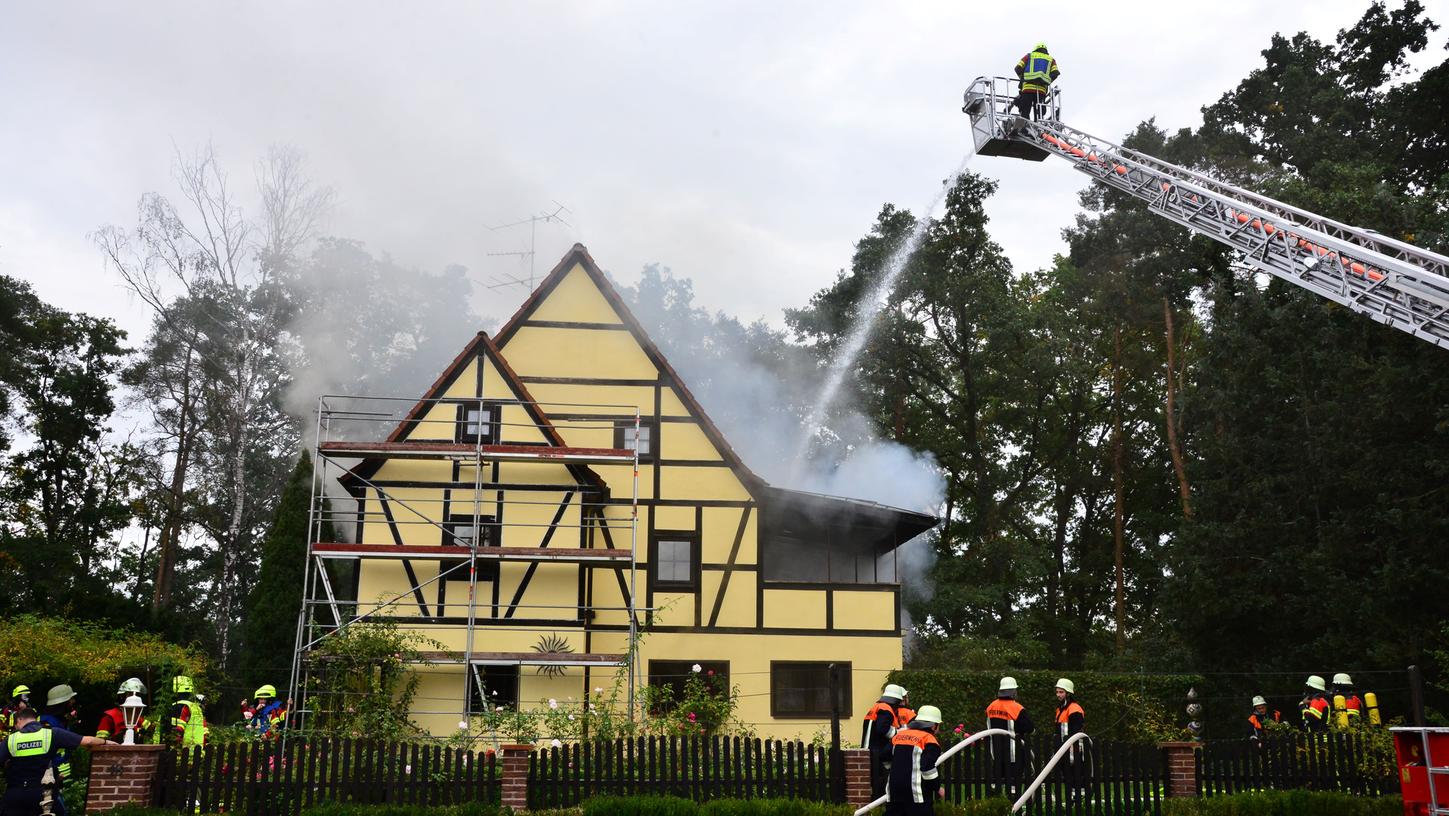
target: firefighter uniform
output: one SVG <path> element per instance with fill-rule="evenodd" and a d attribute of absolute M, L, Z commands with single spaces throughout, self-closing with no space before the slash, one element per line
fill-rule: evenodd
<path fill-rule="evenodd" d="M 120 706 L 132 695 L 143 699 L 147 691 L 144 685 L 138 678 L 130 678 L 122 683 L 117 690 L 117 705 L 102 714 L 95 730 L 95 736 L 102 739 L 122 739 L 125 734 L 125 716 Z M 137 743 L 142 742 L 141 735 L 149 730 L 150 724 L 143 715 L 139 720 L 136 727 Z"/>
<path fill-rule="evenodd" d="M 1335 708 L 1339 714 L 1339 721 L 1340 725 L 1350 726 L 1362 723 L 1365 706 L 1363 699 L 1354 691 L 1351 677 L 1343 672 L 1333 676 L 1333 688 L 1334 692 L 1333 703 Z"/>
<path fill-rule="evenodd" d="M 1056 689 L 1064 694 L 1058 694 L 1059 704 L 1055 719 L 1060 739 L 1064 743 L 1073 735 L 1084 732 L 1085 713 L 1083 707 L 1076 701 L 1073 681 L 1062 677 L 1057 684 Z M 1071 801 L 1079 801 L 1084 794 L 1087 778 L 1085 746 L 1080 741 L 1067 753 L 1065 775 L 1070 790 L 1069 797 Z"/>
<path fill-rule="evenodd" d="M 1034 725 L 1025 707 L 1016 700 L 1017 684 L 1013 677 L 1005 677 L 1000 682 L 998 696 L 986 709 L 987 727 L 1011 732 L 1012 737 L 994 736 L 989 739 L 988 748 L 991 754 L 993 775 L 997 779 L 1014 781 L 1019 779 L 1027 759 L 1025 746 L 1018 744 L 1017 738 L 1030 735 L 1034 730 Z"/>
<path fill-rule="evenodd" d="M 1305 683 L 1306 695 L 1299 705 L 1300 715 L 1304 729 L 1311 733 L 1320 733 L 1328 730 L 1331 707 L 1325 692 L 1326 687 L 1322 677 L 1314 675 L 1309 677 Z"/>
<path fill-rule="evenodd" d="M 902 706 L 907 693 L 905 689 L 895 684 L 889 684 L 883 690 L 881 697 L 866 714 L 863 720 L 861 746 L 869 750 L 871 761 L 872 792 L 877 798 L 884 792 L 892 751 L 891 739 L 910 721 L 901 719 L 902 712 L 915 714 Z"/>
<path fill-rule="evenodd" d="M 194 692 L 194 683 L 189 676 L 178 676 L 173 679 L 173 692 L 180 696 L 169 712 L 169 721 L 172 735 L 183 750 L 203 750 L 208 730 L 201 704 L 189 698 Z"/>
<path fill-rule="evenodd" d="M 28 686 L 22 684 L 14 687 L 9 701 L 5 707 L 0 710 L 0 736 L 15 731 L 15 715 L 21 710 L 29 707 L 30 690 Z"/>
<path fill-rule="evenodd" d="M 254 696 L 257 702 L 257 707 L 251 722 L 257 729 L 259 734 L 275 736 L 285 722 L 286 712 L 286 707 L 284 703 L 277 699 L 275 687 L 269 684 L 257 689 Z"/>
<path fill-rule="evenodd" d="M 1039 43 L 1022 58 L 1015 67 L 1015 73 L 1021 81 L 1021 91 L 1014 103 L 1022 118 L 1034 118 L 1034 113 L 1037 105 L 1044 101 L 1050 84 L 1061 74 L 1055 60 L 1048 51 L 1045 43 Z"/>
<path fill-rule="evenodd" d="M 17 816 L 35 814 L 63 816 L 65 811 L 61 795 L 61 782 L 54 760 L 62 752 L 82 745 L 82 736 L 64 729 L 45 726 L 37 720 L 27 723 L 0 742 L 0 762 L 5 768 L 6 789 L 0 803 L 0 813 Z"/>
<path fill-rule="evenodd" d="M 1281 721 L 1281 713 L 1276 710 L 1269 710 L 1265 698 L 1261 696 L 1255 696 L 1252 700 L 1253 709 L 1248 716 L 1248 721 L 1251 728 L 1249 739 L 1260 740 L 1265 734 L 1269 723 L 1277 723 Z"/>
<path fill-rule="evenodd" d="M 892 756 L 889 780 L 886 790 L 887 801 L 885 813 L 889 816 L 930 816 L 940 783 L 938 770 L 936 764 L 942 751 L 934 732 L 939 727 L 940 711 L 933 706 L 923 706 L 916 718 L 904 729 L 898 731 L 892 740 Z"/>

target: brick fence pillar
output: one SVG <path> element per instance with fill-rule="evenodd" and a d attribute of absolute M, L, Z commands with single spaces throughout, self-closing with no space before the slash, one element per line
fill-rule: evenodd
<path fill-rule="evenodd" d="M 1167 785 L 1166 796 L 1171 797 L 1198 797 L 1196 753 L 1201 747 L 1199 743 L 1189 742 L 1162 742 L 1157 745 L 1163 753 L 1167 769 Z"/>
<path fill-rule="evenodd" d="M 534 747 L 528 744 L 506 744 L 501 746 L 498 755 L 498 766 L 500 770 L 500 804 L 516 812 L 526 810 L 528 802 L 528 781 L 529 763 Z"/>
<path fill-rule="evenodd" d="M 872 801 L 870 752 L 867 748 L 842 749 L 844 769 L 846 802 L 855 809 Z"/>
<path fill-rule="evenodd" d="M 87 789 L 86 814 L 107 811 L 124 804 L 133 803 L 149 806 L 154 803 L 158 772 L 166 747 L 161 745 L 104 745 L 91 748 L 91 766 Z"/>

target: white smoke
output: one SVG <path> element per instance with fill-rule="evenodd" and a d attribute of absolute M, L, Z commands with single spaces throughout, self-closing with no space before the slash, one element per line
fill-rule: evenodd
<path fill-rule="evenodd" d="M 638 319 L 739 456 L 751 470 L 774 486 L 865 500 L 919 512 L 939 514 L 944 503 L 945 479 L 933 456 L 879 436 L 872 420 L 850 401 L 848 388 L 837 398 L 825 423 L 832 444 L 821 446 L 815 456 L 798 465 L 796 454 L 811 431 L 810 408 L 825 373 L 802 348 L 786 344 L 761 323 L 746 327 L 720 313 L 712 316 L 692 305 L 689 282 L 674 279 L 668 270 L 650 269 L 637 289 L 623 288 Z M 929 577 L 935 558 L 928 532 L 898 548 L 896 556 L 900 579 L 916 597 L 929 598 L 934 591 Z M 658 286 L 649 283 L 650 274 L 657 274 L 667 295 L 660 299 Z M 909 620 L 903 610 L 903 627 L 909 631 Z"/>

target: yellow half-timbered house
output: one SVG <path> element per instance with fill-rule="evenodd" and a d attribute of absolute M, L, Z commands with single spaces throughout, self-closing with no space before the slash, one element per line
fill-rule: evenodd
<path fill-rule="evenodd" d="M 343 463 L 346 512 L 328 515 L 354 519 L 350 541 L 313 542 L 313 557 L 343 561 L 352 587 L 334 586 L 323 569 L 310 591 L 315 609 L 347 600 L 360 616 L 384 615 L 440 644 L 423 654 L 413 718 L 435 734 L 447 734 L 484 705 L 536 705 L 544 699 L 582 700 L 591 688 L 633 683 L 671 684 L 697 665 L 739 688 L 738 718 L 766 737 L 809 735 L 827 724 L 831 710 L 829 664 L 836 663 L 840 713 L 852 720 L 877 697 L 887 672 L 901 666 L 900 587 L 895 555 L 900 546 L 936 523 L 929 515 L 858 501 L 777 488 L 764 482 L 740 460 L 582 246 L 576 244 L 496 336 L 478 335 L 381 441 L 343 430 L 347 420 L 368 415 L 351 404 L 328 421 L 318 445 L 319 460 Z"/>

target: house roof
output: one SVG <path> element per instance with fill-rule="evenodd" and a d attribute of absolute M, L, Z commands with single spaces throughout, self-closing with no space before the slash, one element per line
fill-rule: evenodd
<path fill-rule="evenodd" d="M 796 511 L 812 516 L 841 520 L 865 520 L 879 524 L 881 528 L 890 530 L 897 546 L 935 527 L 940 520 L 932 515 L 903 509 L 870 501 L 778 487 L 770 487 L 766 489 L 771 504 L 779 511 Z"/>
<path fill-rule="evenodd" d="M 497 334 L 498 347 L 505 347 L 514 335 L 575 266 L 580 266 L 591 279 L 653 364 L 667 376 L 680 399 L 698 420 L 703 431 L 735 473 L 752 493 L 767 486 L 766 482 L 752 471 L 738 455 L 638 320 L 582 244 L 576 243 Z"/>
<path fill-rule="evenodd" d="M 576 265 L 580 266 L 591 279 L 653 363 L 668 376 L 678 395 L 692 414 L 697 417 L 703 431 L 756 499 L 794 502 L 849 511 L 857 515 L 874 516 L 884 521 L 889 517 L 898 535 L 910 532 L 899 539 L 904 541 L 935 526 L 939 520 L 934 516 L 870 502 L 771 486 L 748 467 L 738 455 L 638 320 L 583 245 L 576 243 L 497 334 L 497 344 L 503 348 L 515 334 Z"/>
<path fill-rule="evenodd" d="M 567 447 L 566 443 L 546 414 L 539 410 L 537 403 L 492 339 L 481 330 L 454 359 L 387 437 L 386 443 L 399 443 L 423 419 L 433 401 L 441 397 L 474 358 L 487 358 L 503 376 L 545 438 L 554 446 Z M 365 457 L 339 479 L 344 487 L 351 488 L 374 475 L 386 459 L 385 457 Z M 582 482 L 606 489 L 606 482 L 591 469 L 581 464 L 568 464 L 569 471 Z"/>

